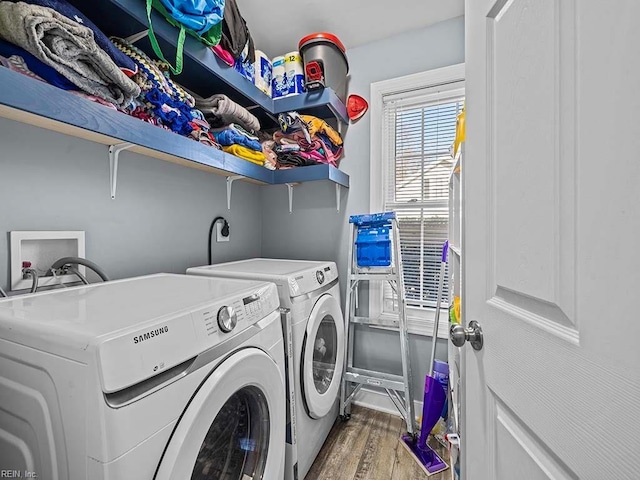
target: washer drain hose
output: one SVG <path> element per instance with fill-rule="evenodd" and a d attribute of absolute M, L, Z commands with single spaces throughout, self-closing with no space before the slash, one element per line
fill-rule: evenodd
<path fill-rule="evenodd" d="M 86 267 L 93 271 L 105 282 L 109 281 L 107 274 L 95 263 L 83 258 L 79 257 L 65 257 L 58 260 L 52 264 L 51 269 L 56 270 L 60 269 L 67 265 L 81 265 Z"/>

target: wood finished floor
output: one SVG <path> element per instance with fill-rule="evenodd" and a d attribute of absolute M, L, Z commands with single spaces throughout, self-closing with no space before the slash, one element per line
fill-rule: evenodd
<path fill-rule="evenodd" d="M 304 480 L 447 480 L 451 478 L 451 471 L 447 470 L 435 475 L 427 476 L 408 452 L 399 443 L 400 436 L 404 431 L 402 418 L 396 416 L 353 405 L 351 419 L 347 422 L 336 421 L 323 447 Z M 448 464 L 448 454 L 444 448 L 434 441 L 432 445 Z"/>

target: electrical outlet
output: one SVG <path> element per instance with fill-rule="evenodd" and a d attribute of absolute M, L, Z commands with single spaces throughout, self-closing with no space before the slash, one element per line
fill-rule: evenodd
<path fill-rule="evenodd" d="M 216 223 L 216 242 L 229 242 L 230 236 L 230 227 L 229 230 L 229 235 L 225 237 L 225 236 L 222 235 L 222 229 L 224 225 L 224 221 L 220 221 Z"/>

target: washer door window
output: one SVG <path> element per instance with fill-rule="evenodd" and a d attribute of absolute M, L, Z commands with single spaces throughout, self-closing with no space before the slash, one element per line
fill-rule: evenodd
<path fill-rule="evenodd" d="M 302 364 L 301 368 L 304 399 L 308 413 L 313 418 L 322 418 L 329 413 L 336 400 L 341 380 L 344 357 L 344 323 L 342 313 L 338 302 L 334 296 L 326 294 L 319 298 L 311 311 L 307 325 L 302 354 Z"/>
<path fill-rule="evenodd" d="M 180 479 L 202 480 L 211 478 L 229 480 L 257 480 L 279 478 L 283 467 L 285 438 L 285 404 L 284 387 L 278 367 L 268 355 L 256 348 L 249 348 L 232 355 L 214 370 L 200 388 L 187 407 L 173 433 L 155 477 L 159 480 Z"/>
<path fill-rule="evenodd" d="M 247 386 L 233 394 L 222 407 L 210 427 L 200 448 L 190 480 L 207 480 L 213 478 L 230 479 L 263 478 L 269 442 L 269 412 L 265 397 L 259 389 L 253 386 Z"/>

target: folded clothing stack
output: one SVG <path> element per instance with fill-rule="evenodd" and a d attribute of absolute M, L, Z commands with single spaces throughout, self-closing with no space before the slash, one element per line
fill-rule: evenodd
<path fill-rule="evenodd" d="M 31 54 L 32 58 L 28 60 L 22 57 L 31 72 L 41 68 L 34 66 L 34 59 L 54 70 L 80 90 L 120 107 L 126 106 L 140 93 L 139 87 L 127 76 L 135 74 L 135 64 L 124 55 L 119 54 L 100 30 L 76 9 L 64 0 L 27 0 L 19 2 L 0 1 L 0 37 Z M 35 74 L 45 80 L 52 75 L 47 74 Z M 67 89 L 71 89 L 67 83 Z"/>
<path fill-rule="evenodd" d="M 265 157 L 262 151 L 262 146 L 258 137 L 248 132 L 238 124 L 232 124 L 221 130 L 211 132 L 216 140 L 222 147 L 224 151 L 259 165 L 264 165 L 265 161 Z"/>
<path fill-rule="evenodd" d="M 264 165 L 266 158 L 262 151 L 262 146 L 254 132 L 260 131 L 260 124 L 257 118 L 245 108 L 234 102 L 225 95 L 220 94 L 205 98 L 194 95 L 197 108 L 204 113 L 205 117 L 212 127 L 212 135 L 221 146 L 224 151 L 259 165 Z"/>
<path fill-rule="evenodd" d="M 274 168 L 282 169 L 323 163 L 337 167 L 343 152 L 343 141 L 340 135 L 325 121 L 316 117 L 308 115 L 299 115 L 296 111 L 278 115 L 282 130 L 276 131 L 273 136 L 273 142 L 263 142 L 263 149 L 269 158 L 273 159 L 272 153 L 276 155 Z"/>

